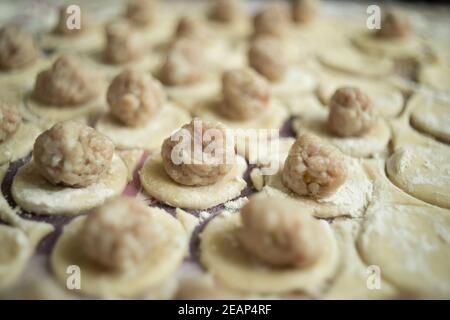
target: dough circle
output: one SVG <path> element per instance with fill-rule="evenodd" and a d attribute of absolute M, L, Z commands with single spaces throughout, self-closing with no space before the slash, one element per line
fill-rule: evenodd
<path fill-rule="evenodd" d="M 274 96 L 281 98 L 299 94 L 303 92 L 312 92 L 316 88 L 317 84 L 317 80 L 313 74 L 307 70 L 303 68 L 293 65 L 295 66 L 289 66 L 284 77 L 280 81 L 274 82 L 270 82 L 272 90 Z"/>
<path fill-rule="evenodd" d="M 282 168 L 276 174 L 265 177 L 265 185 L 261 192 L 265 193 L 268 197 L 274 195 L 288 197 L 298 202 L 299 206 L 311 208 L 314 213 L 314 216 L 322 218 L 329 218 L 343 216 L 359 217 L 363 215 L 365 209 L 371 198 L 373 188 L 372 184 L 359 160 L 350 157 L 346 157 L 347 169 L 347 178 L 343 185 L 332 195 L 326 198 L 317 200 L 306 197 L 301 197 L 297 195 L 285 186 L 282 180 Z"/>
<path fill-rule="evenodd" d="M 175 105 L 168 102 L 157 115 L 149 120 L 147 124 L 141 127 L 130 127 L 123 125 L 114 119 L 110 114 L 106 114 L 101 117 L 96 124 L 96 129 L 100 132 L 107 136 L 114 142 L 117 147 L 128 148 L 156 149 L 160 147 L 165 138 L 171 135 L 174 131 L 190 121 L 191 117 L 187 112 L 175 106 Z"/>
<path fill-rule="evenodd" d="M 447 143 L 450 143 L 450 103 L 448 102 L 438 100 L 428 99 L 421 97 L 418 99 L 414 99 L 415 106 L 412 111 L 410 120 L 413 127 L 420 131 L 428 134 Z"/>
<path fill-rule="evenodd" d="M 423 41 L 419 37 L 412 35 L 399 39 L 385 39 L 375 36 L 373 32 L 368 33 L 367 32 L 356 35 L 353 39 L 353 43 L 360 49 L 367 53 L 379 56 L 383 56 L 395 58 L 410 58 L 421 61 L 426 59 L 427 56 Z"/>
<path fill-rule="evenodd" d="M 0 165 L 8 162 L 12 162 L 25 157 L 33 148 L 35 140 L 41 131 L 37 126 L 31 123 L 22 123 L 17 132 L 0 144 Z"/>
<path fill-rule="evenodd" d="M 169 86 L 165 86 L 166 93 L 170 99 L 184 108 L 190 112 L 195 112 L 198 103 L 205 100 L 210 99 L 216 95 L 220 90 L 220 82 L 216 79 L 213 78 L 197 83 L 189 85 Z"/>
<path fill-rule="evenodd" d="M 420 82 L 438 91 L 447 92 L 445 93 L 450 93 L 450 68 L 442 65 L 425 65 L 427 66 L 422 66 L 419 72 L 418 77 Z"/>
<path fill-rule="evenodd" d="M 104 49 L 100 49 L 89 53 L 89 58 L 93 61 L 100 71 L 104 74 L 107 79 L 111 79 L 118 75 L 122 71 L 129 68 L 139 70 L 143 72 L 148 72 L 153 73 L 157 71 L 157 67 L 161 64 L 162 55 L 152 53 L 147 50 L 144 52 L 143 56 L 139 57 L 134 60 L 128 62 L 115 64 L 109 63 L 104 60 Z"/>
<path fill-rule="evenodd" d="M 26 91 L 33 87 L 34 82 L 37 74 L 42 70 L 48 68 L 54 60 L 53 58 L 40 57 L 33 64 L 26 67 L 22 69 L 7 71 L 0 71 L 0 86 L 2 89 L 6 86 L 13 88 L 21 93 L 21 94 Z M 6 93 L 2 92 L 2 96 Z"/>
<path fill-rule="evenodd" d="M 42 122 L 43 126 L 49 127 L 55 123 L 62 121 L 71 119 L 90 120 L 106 109 L 104 99 L 98 98 L 91 102 L 77 106 L 60 106 L 46 105 L 34 100 L 32 97 L 25 97 L 25 110 L 37 117 L 37 121 Z M 99 97 L 103 95 L 100 94 Z"/>
<path fill-rule="evenodd" d="M 387 161 L 386 168 L 389 179 L 400 188 L 413 196 L 431 204 L 450 209 L 450 199 L 449 195 L 450 185 L 450 149 L 444 145 L 440 146 L 435 144 L 427 146 L 411 145 L 406 145 L 395 150 L 395 151 Z"/>
<path fill-rule="evenodd" d="M 202 119 L 213 122 L 219 122 L 225 125 L 226 127 L 234 129 L 279 129 L 288 117 L 288 113 L 284 105 L 279 101 L 273 98 L 266 110 L 256 117 L 242 121 L 230 119 L 222 115 L 217 111 L 220 100 L 214 99 L 216 100 L 210 100 L 198 105 L 198 107 L 195 111 L 194 114 Z"/>
<path fill-rule="evenodd" d="M 31 247 L 28 239 L 24 232 L 17 228 L 15 228 L 5 225 L 0 225 L 0 242 L 2 245 L 2 249 L 0 253 L 0 289 L 3 289 L 12 285 L 21 275 L 29 258 L 33 252 L 33 248 Z"/>
<path fill-rule="evenodd" d="M 274 268 L 257 260 L 243 248 L 239 245 L 238 233 L 241 227 L 240 215 L 228 213 L 218 216 L 208 223 L 201 235 L 200 250 L 200 259 L 203 265 L 221 282 L 225 285 L 236 290 L 247 293 L 280 294 L 300 290 L 313 295 L 322 290 L 327 280 L 331 278 L 335 272 L 339 260 L 337 244 L 330 227 L 326 221 L 320 221 L 324 235 L 325 249 L 318 261 L 305 269 L 287 268 Z"/>
<path fill-rule="evenodd" d="M 339 87 L 346 86 L 354 86 L 359 88 L 365 92 L 372 102 L 374 111 L 379 115 L 383 117 L 390 118 L 397 116 L 402 111 L 404 104 L 404 99 L 402 93 L 393 86 L 386 82 L 384 82 L 351 78 L 347 76 L 326 76 L 320 83 L 318 89 L 318 96 L 322 103 L 328 106 L 331 98 L 334 93 Z"/>
<path fill-rule="evenodd" d="M 102 204 L 106 199 L 119 194 L 123 191 L 127 183 L 128 171 L 126 166 L 119 156 L 115 155 L 113 158 L 110 169 L 99 181 L 84 188 L 74 188 L 55 186 L 49 183 L 38 173 L 32 160 L 19 169 L 13 181 L 11 191 L 14 199 L 19 206 L 31 213 L 38 214 L 58 215 L 67 214 L 77 214 L 93 208 Z"/>
<path fill-rule="evenodd" d="M 331 226 L 337 241 L 340 254 L 340 261 L 339 270 L 330 287 L 322 298 L 327 300 L 331 299 L 333 300 L 378 299 L 393 299 L 398 298 L 398 293 L 396 289 L 382 277 L 379 284 L 380 286 L 378 289 L 374 290 L 368 286 L 369 266 L 363 262 L 358 252 L 356 245 L 356 238 L 358 235 L 360 227 L 360 221 L 354 219 L 334 220 Z"/>
<path fill-rule="evenodd" d="M 84 255 L 81 245 L 80 230 L 86 217 L 79 217 L 65 226 L 61 237 L 57 240 L 50 259 L 51 268 L 58 281 L 65 286 L 68 277 L 67 268 L 72 265 L 78 266 L 81 271 L 81 292 L 86 295 L 97 297 L 112 298 L 117 297 L 130 298 L 142 293 L 146 290 L 159 285 L 169 278 L 181 264 L 186 252 L 187 242 L 186 234 L 180 223 L 168 213 L 163 210 L 155 208 L 155 218 L 167 234 L 167 240 L 150 252 L 145 262 L 134 269 L 126 272 L 110 271 L 96 263 Z"/>
<path fill-rule="evenodd" d="M 69 36 L 60 35 L 50 32 L 42 35 L 39 40 L 39 46 L 47 50 L 54 50 L 58 52 L 64 51 L 65 52 L 74 52 L 72 51 L 81 52 L 88 52 L 95 49 L 100 48 L 104 46 L 105 39 L 102 27 L 96 27 L 90 26 L 90 29 L 85 32 L 81 33 L 77 35 Z"/>
<path fill-rule="evenodd" d="M 389 127 L 383 119 L 379 118 L 373 127 L 365 134 L 359 137 L 338 137 L 329 132 L 327 125 L 328 109 L 324 108 L 318 108 L 309 110 L 301 115 L 293 123 L 293 129 L 298 135 L 306 131 L 311 132 L 319 136 L 333 144 L 345 154 L 355 157 L 369 157 L 386 151 L 391 136 Z"/>
<path fill-rule="evenodd" d="M 318 53 L 318 60 L 325 66 L 338 71 L 355 75 L 372 76 L 384 76 L 390 73 L 393 68 L 393 64 L 391 60 L 384 58 L 379 58 L 371 56 L 368 56 L 348 46 L 344 47 L 340 47 L 331 49 L 327 48 Z"/>
<path fill-rule="evenodd" d="M 450 298 L 450 216 L 444 210 L 430 206 L 407 205 L 403 204 L 392 204 L 379 202 L 369 207 L 357 244 L 364 260 L 370 265 L 377 265 L 380 269 L 381 275 L 406 293 L 408 298 Z"/>
<path fill-rule="evenodd" d="M 161 157 L 158 155 L 147 160 L 144 165 L 140 173 L 140 180 L 143 187 L 147 194 L 156 199 L 171 206 L 187 209 L 206 209 L 226 202 L 239 196 L 242 190 L 247 186 L 243 176 L 247 168 L 246 160 L 239 156 L 236 157 L 236 165 L 224 178 L 213 184 L 204 186 L 186 186 L 179 184 L 174 181 L 166 174 Z"/>

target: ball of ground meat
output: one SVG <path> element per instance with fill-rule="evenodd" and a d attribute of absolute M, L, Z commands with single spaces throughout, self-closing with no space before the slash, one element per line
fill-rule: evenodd
<path fill-rule="evenodd" d="M 247 251 L 268 264 L 279 267 L 292 267 L 303 268 L 314 264 L 320 257 L 323 251 L 324 244 L 319 221 L 314 219 L 311 212 L 302 208 L 296 203 L 285 198 L 275 197 L 267 197 L 253 196 L 241 209 L 242 228 L 239 234 L 239 239 L 242 245 Z"/>
<path fill-rule="evenodd" d="M 210 10 L 209 15 L 211 19 L 220 22 L 229 23 L 234 21 L 238 19 L 242 15 L 243 9 L 240 0 L 216 0 L 212 6 Z"/>
<path fill-rule="evenodd" d="M 40 72 L 37 76 L 33 92 L 34 98 L 40 102 L 52 105 L 65 106 L 76 106 L 90 101 L 97 97 L 99 93 L 99 89 L 98 85 L 100 81 L 96 73 L 82 62 L 82 61 L 70 56 L 62 55 L 53 64 L 51 68 Z"/>
<path fill-rule="evenodd" d="M 336 90 L 331 99 L 329 105 L 328 127 L 330 131 L 336 135 L 343 137 L 360 136 L 370 130 L 376 121 L 371 102 L 367 95 L 359 89 L 354 87 L 343 87 Z"/>
<path fill-rule="evenodd" d="M 223 125 L 200 120 L 197 117 L 188 124 L 184 125 L 181 129 L 165 140 L 162 146 L 161 153 L 164 167 L 166 172 L 173 180 L 182 185 L 195 186 L 207 185 L 212 184 L 218 181 L 228 174 L 235 164 L 235 152 L 231 137 L 227 137 L 227 132 Z M 215 148 L 211 149 L 214 144 Z"/>
<path fill-rule="evenodd" d="M 347 170 L 343 156 L 339 151 L 316 136 L 308 133 L 301 134 L 291 148 L 283 168 L 282 177 L 284 185 L 300 196 L 309 196 L 315 198 L 323 198 L 334 194 L 337 190 L 345 181 L 347 174 Z"/>
<path fill-rule="evenodd" d="M 204 53 L 199 43 L 190 39 L 183 38 L 176 41 L 172 44 L 166 57 L 166 59 L 161 69 L 160 77 L 164 84 L 171 86 L 184 85 L 190 85 L 199 82 L 205 78 L 207 69 L 205 63 Z"/>
<path fill-rule="evenodd" d="M 161 241 L 164 236 L 163 229 L 155 223 L 151 208 L 135 198 L 115 197 L 93 211 L 86 219 L 80 231 L 80 237 L 84 254 L 92 260 L 109 269 L 123 271 L 139 265 L 148 255 L 155 246 Z"/>
<path fill-rule="evenodd" d="M 206 25 L 199 19 L 189 16 L 184 16 L 179 19 L 177 26 L 175 34 L 177 38 L 185 38 L 192 39 L 198 41 L 207 41 L 210 37 L 209 31 Z"/>
<path fill-rule="evenodd" d="M 6 103 L 0 102 L 0 143 L 4 142 L 16 132 L 19 128 L 22 122 L 22 118 L 20 113 L 17 107 Z"/>
<path fill-rule="evenodd" d="M 269 84 L 264 78 L 249 68 L 242 69 L 238 69 L 225 72 L 222 78 L 222 88 L 223 102 L 220 106 L 220 109 L 223 114 L 230 118 L 240 120 L 246 120 L 254 117 L 260 114 L 267 108 L 271 98 L 271 93 Z"/>
<path fill-rule="evenodd" d="M 314 19 L 316 16 L 319 10 L 319 1 L 317 0 L 293 0 L 292 8 L 293 20 L 298 23 L 306 23 Z"/>
<path fill-rule="evenodd" d="M 399 10 L 389 10 L 385 15 L 382 20 L 381 25 L 381 29 L 378 30 L 377 35 L 384 38 L 400 38 L 404 37 L 410 33 L 411 27 L 409 16 L 406 12 Z"/>
<path fill-rule="evenodd" d="M 71 25 L 71 17 L 73 12 L 68 13 L 67 10 L 70 7 L 65 5 L 65 6 L 60 7 L 59 12 L 59 19 L 54 31 L 56 33 L 63 36 L 76 36 L 86 31 L 87 25 L 86 16 L 85 12 L 81 12 L 80 17 L 80 28 L 76 28 L 70 29 L 67 24 L 69 21 L 69 25 Z"/>
<path fill-rule="evenodd" d="M 146 124 L 150 118 L 159 112 L 166 100 L 166 96 L 161 84 L 155 79 L 146 73 L 135 70 L 126 70 L 114 78 L 109 87 L 107 93 L 107 100 L 110 107 L 111 114 L 122 123 L 128 126 L 138 126 Z"/>
<path fill-rule="evenodd" d="M 128 23 L 124 21 L 118 21 L 120 22 L 115 22 L 108 25 L 105 30 L 106 36 L 106 44 L 104 52 L 104 57 L 106 62 L 114 64 L 120 64 L 129 62 L 138 59 L 144 55 L 144 48 L 136 32 L 134 32 Z"/>
<path fill-rule="evenodd" d="M 154 21 L 156 9 L 156 4 L 154 0 L 129 0 L 127 6 L 125 15 L 128 20 L 137 26 L 143 27 L 149 25 Z"/>
<path fill-rule="evenodd" d="M 33 37 L 28 33 L 19 27 L 11 25 L 8 25 L 0 29 L 0 69 L 7 70 L 19 69 L 31 64 L 38 58 L 39 52 Z"/>
<path fill-rule="evenodd" d="M 51 128 L 39 135 L 34 144 L 33 155 L 34 162 L 37 169 L 44 178 L 54 185 L 60 184 L 71 187 L 85 187 L 99 180 L 108 170 L 111 164 L 114 151 L 114 144 L 110 139 L 95 130 L 78 121 L 71 120 L 62 122 L 56 124 Z"/>
<path fill-rule="evenodd" d="M 256 35 L 269 35 L 277 37 L 283 37 L 287 32 L 289 28 L 289 22 L 290 18 L 288 9 L 284 6 L 279 4 L 275 4 L 263 9 L 258 13 L 256 15 L 253 22 L 254 26 L 254 30 Z"/>
<path fill-rule="evenodd" d="M 264 36 L 262 37 L 258 37 L 251 45 L 248 54 L 249 65 L 259 73 L 271 81 L 277 81 L 283 78 L 288 68 L 287 59 L 282 48 L 282 45 L 278 39 L 273 37 Z"/>

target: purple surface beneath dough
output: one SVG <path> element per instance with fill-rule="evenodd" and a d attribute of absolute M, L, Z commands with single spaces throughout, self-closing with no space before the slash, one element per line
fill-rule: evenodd
<path fill-rule="evenodd" d="M 26 211 L 21 210 L 19 214 L 22 218 L 29 220 L 45 222 L 52 224 L 56 230 L 44 238 L 38 246 L 37 251 L 38 254 L 49 255 L 64 226 L 76 217 L 87 214 L 86 212 L 76 215 L 62 215 L 58 216 L 50 215 L 36 215 Z M 205 210 L 194 210 L 186 209 L 184 210 L 196 216 L 201 212 L 205 211 L 209 213 L 209 217 L 203 220 L 194 230 L 190 241 L 190 256 L 186 259 L 189 261 L 198 261 L 198 257 L 199 235 L 207 223 L 211 220 L 225 208 L 224 203 Z M 5 177 L 1 185 L 1 190 L 7 201 L 13 207 L 17 207 L 11 193 L 11 187 L 13 179 L 19 168 L 32 159 L 30 154 L 29 156 L 11 163 L 5 175 Z M 139 167 L 135 171 L 133 175 L 133 179 L 127 186 L 123 194 L 126 196 L 135 196 L 141 189 L 138 173 L 148 155 L 145 153 Z M 250 173 L 255 165 L 249 165 L 244 175 L 244 179 L 247 185 L 241 193 L 236 199 L 242 197 L 247 197 L 256 192 L 250 180 Z M 160 208 L 166 211 L 174 216 L 176 208 L 150 198 L 147 202 L 149 206 Z M 293 137 L 294 133 L 291 128 L 292 119 L 289 119 L 280 130 L 280 137 Z"/>

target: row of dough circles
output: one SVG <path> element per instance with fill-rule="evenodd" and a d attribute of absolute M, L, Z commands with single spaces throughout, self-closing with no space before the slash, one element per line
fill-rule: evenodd
<path fill-rule="evenodd" d="M 0 254 L 0 298 L 74 299 L 80 298 L 199 299 L 219 298 L 346 299 L 450 298 L 450 165 L 450 110 L 449 43 L 424 33 L 415 23 L 417 12 L 391 8 L 383 11 L 382 29 L 368 31 L 365 22 L 365 7 L 355 19 L 326 15 L 331 4 L 313 0 L 296 0 L 253 6 L 245 0 L 184 1 L 130 0 L 107 5 L 113 9 L 107 13 L 86 1 L 81 1 L 81 29 L 68 29 L 68 6 L 52 7 L 53 15 L 38 23 L 42 30 L 33 35 L 22 25 L 0 23 L 0 238 L 3 245 Z M 260 148 L 261 141 L 248 139 L 244 133 L 248 130 L 272 130 L 280 134 L 270 138 L 270 148 Z M 224 162 L 210 155 L 205 135 L 215 131 L 214 141 Z M 177 154 L 179 138 L 192 150 L 199 146 L 201 151 Z"/>

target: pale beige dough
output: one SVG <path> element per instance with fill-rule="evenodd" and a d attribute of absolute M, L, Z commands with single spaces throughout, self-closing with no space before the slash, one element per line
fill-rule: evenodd
<path fill-rule="evenodd" d="M 167 234 L 166 239 L 153 249 L 143 263 L 135 268 L 122 272 L 108 270 L 88 258 L 83 252 L 81 245 L 80 230 L 86 217 L 79 217 L 64 227 L 63 233 L 55 245 L 50 260 L 52 270 L 57 279 L 62 285 L 66 286 L 67 275 L 66 271 L 68 266 L 75 265 L 79 266 L 81 270 L 81 293 L 92 297 L 113 298 L 128 298 L 135 297 L 149 289 L 162 284 L 175 272 L 182 262 L 187 245 L 187 238 L 182 226 L 178 221 L 162 209 L 154 209 L 155 213 L 155 218 Z"/>
<path fill-rule="evenodd" d="M 198 266 L 192 264 L 186 264 L 181 270 L 181 275 L 178 288 L 176 295 L 176 299 L 185 300 L 213 300 L 236 299 L 243 299 L 244 297 L 239 292 L 233 291 L 223 286 L 209 273 L 199 268 Z"/>
<path fill-rule="evenodd" d="M 16 132 L 6 140 L 0 144 L 0 165 L 5 163 L 12 162 L 19 159 L 25 157 L 32 150 L 34 142 L 37 137 L 41 132 L 39 127 L 32 123 L 24 122 L 20 126 L 17 132 Z"/>
<path fill-rule="evenodd" d="M 78 106 L 62 106 L 46 105 L 39 102 L 28 96 L 25 98 L 24 107 L 25 111 L 33 116 L 36 122 L 45 128 L 49 128 L 54 124 L 58 122 L 71 119 L 75 119 L 88 122 L 106 110 L 106 102 L 103 94 L 101 94 L 95 100 Z"/>
<path fill-rule="evenodd" d="M 4 225 L 0 225 L 0 241 L 2 244 L 2 249 L 0 253 L 0 290 L 4 289 L 12 285 L 21 275 L 29 259 L 32 254 L 33 250 L 24 232 L 19 229 Z"/>
<path fill-rule="evenodd" d="M 197 116 L 204 120 L 215 122 L 219 122 L 225 125 L 226 127 L 234 129 L 279 129 L 288 118 L 288 114 L 284 105 L 279 101 L 273 98 L 267 107 L 267 109 L 258 116 L 250 119 L 241 121 L 227 118 L 227 117 L 218 112 L 218 104 L 222 102 L 218 99 L 210 99 L 198 105 L 194 113 Z"/>
<path fill-rule="evenodd" d="M 121 158 L 126 166 L 128 170 L 128 181 L 132 181 L 133 179 L 133 175 L 141 160 L 144 154 L 144 150 L 142 149 L 116 149 L 115 151 Z"/>
<path fill-rule="evenodd" d="M 184 110 L 171 103 L 167 103 L 153 118 L 149 119 L 148 123 L 143 126 L 135 127 L 129 127 L 121 124 L 109 114 L 103 115 L 96 124 L 96 129 L 111 139 L 118 148 L 141 148 L 151 150 L 160 148 L 164 139 L 171 135 L 176 130 L 180 128 L 184 124 L 190 121 L 190 115 Z"/>
<path fill-rule="evenodd" d="M 90 53 L 89 52 L 89 56 L 100 70 L 104 74 L 107 79 L 112 79 L 122 71 L 127 68 L 131 68 L 141 70 L 139 71 L 154 73 L 156 72 L 162 60 L 162 55 L 151 52 L 148 50 L 144 51 L 143 55 L 135 60 L 130 61 L 126 63 L 118 64 L 111 64 L 104 61 L 103 50 L 97 50 Z"/>
<path fill-rule="evenodd" d="M 140 173 L 141 184 L 148 195 L 162 202 L 172 206 L 188 209 L 206 209 L 226 202 L 239 196 L 241 192 L 245 187 L 246 183 L 242 177 L 247 168 L 245 160 L 241 157 L 237 157 L 236 164 L 233 168 L 224 178 L 213 184 L 202 186 L 187 186 L 181 185 L 172 180 L 165 172 L 160 155 L 156 155 L 146 161 Z"/>
<path fill-rule="evenodd" d="M 73 188 L 57 186 L 51 184 L 38 173 L 32 160 L 21 168 L 19 170 L 14 178 L 11 191 L 15 201 L 22 208 L 34 214 L 47 214 L 51 215 L 66 214 L 76 214 L 90 209 L 100 205 L 108 198 L 120 194 L 124 189 L 127 183 L 128 171 L 126 166 L 119 156 L 113 156 L 111 166 L 105 175 L 97 182 L 83 188 Z"/>
<path fill-rule="evenodd" d="M 393 61 L 386 58 L 379 58 L 366 55 L 349 46 L 340 46 L 342 47 L 330 48 L 325 48 L 318 53 L 318 59 L 323 65 L 337 71 L 355 75 L 372 76 L 383 76 L 387 75 L 393 71 Z"/>
<path fill-rule="evenodd" d="M 176 27 L 177 20 L 178 16 L 174 14 L 173 9 L 173 4 L 168 4 L 160 1 L 157 8 L 158 12 L 153 18 L 155 20 L 146 26 L 136 26 L 134 30 L 138 35 L 142 43 L 147 43 L 153 46 L 157 46 L 164 42 L 171 37 Z"/>
<path fill-rule="evenodd" d="M 0 71 L 0 87 L 2 88 L 5 86 L 10 86 L 22 94 L 33 87 L 36 76 L 41 70 L 46 69 L 50 66 L 54 59 L 52 58 L 41 57 L 31 65 L 26 67 L 22 69 L 7 71 Z"/>
<path fill-rule="evenodd" d="M 447 211 L 436 207 L 394 203 L 379 201 L 374 201 L 368 209 L 361 234 L 358 239 L 358 247 L 364 260 L 368 264 L 379 266 L 383 277 L 402 290 L 402 294 L 408 298 L 450 298 L 450 292 L 450 235 L 450 217 Z M 384 190 L 384 193 L 389 192 L 389 188 Z"/>
<path fill-rule="evenodd" d="M 450 143 L 450 100 L 447 101 L 435 99 L 421 95 L 416 98 L 416 96 L 411 103 L 411 118 L 410 116 L 411 125 L 420 131 L 430 135 L 440 140 Z"/>
<path fill-rule="evenodd" d="M 442 65 L 437 64 L 433 65 L 428 64 L 420 68 L 418 76 L 420 82 L 433 89 L 439 91 L 445 92 L 450 94 L 450 67 Z"/>
<path fill-rule="evenodd" d="M 275 195 L 287 197 L 298 202 L 299 206 L 303 207 L 312 208 L 314 216 L 322 218 L 328 218 L 342 216 L 359 217 L 363 215 L 365 208 L 368 204 L 371 198 L 373 189 L 372 184 L 363 167 L 360 160 L 348 157 L 345 158 L 347 169 L 347 178 L 343 185 L 332 195 L 322 199 L 316 200 L 306 197 L 301 197 L 297 195 L 285 186 L 282 180 L 282 167 L 276 174 L 265 176 L 265 185 L 261 192 L 268 196 Z"/>
<path fill-rule="evenodd" d="M 419 61 L 426 61 L 428 57 L 427 51 L 424 42 L 417 35 L 409 35 L 404 38 L 396 38 L 390 39 L 377 37 L 371 32 L 364 32 L 354 36 L 352 40 L 355 45 L 360 49 L 369 54 L 394 58 L 412 58 Z"/>
<path fill-rule="evenodd" d="M 176 218 L 182 225 L 188 235 L 190 236 L 196 227 L 199 225 L 200 221 L 197 217 L 177 207 L 176 212 Z"/>
<path fill-rule="evenodd" d="M 34 252 L 36 247 L 44 237 L 54 230 L 53 226 L 47 223 L 28 220 L 23 219 L 17 214 L 17 210 L 11 208 L 2 194 L 0 197 L 0 220 L 9 225 L 0 225 L 0 236 L 3 249 L 0 255 L 0 291 L 6 287 L 10 287 L 14 285 L 19 281 L 20 277 L 24 272 L 25 268 Z M 0 182 L 2 182 L 7 171 L 9 165 L 4 165 L 0 167 Z"/>
<path fill-rule="evenodd" d="M 274 96 L 282 98 L 287 96 L 291 96 L 300 92 L 312 92 L 316 88 L 317 84 L 317 80 L 314 74 L 310 71 L 300 66 L 293 65 L 289 66 L 284 77 L 280 81 L 274 82 L 270 82 L 272 90 Z"/>
<path fill-rule="evenodd" d="M 393 183 L 408 193 L 426 202 L 442 207 L 450 209 L 450 199 L 449 195 L 450 185 L 450 148 L 444 145 L 440 146 L 436 143 L 434 147 L 430 146 L 407 145 L 397 148 L 387 161 L 386 168 L 388 176 Z"/>
<path fill-rule="evenodd" d="M 103 28 L 100 26 L 92 26 L 90 25 L 86 32 L 81 32 L 77 35 L 67 36 L 61 35 L 51 32 L 44 34 L 42 34 L 38 42 L 40 46 L 45 49 L 51 50 L 55 50 L 57 52 L 71 52 L 75 51 L 80 52 L 88 52 L 104 46 L 105 39 L 103 33 Z"/>
<path fill-rule="evenodd" d="M 422 110 L 426 112 L 427 109 L 422 102 L 424 97 L 418 95 L 413 96 L 408 104 L 406 112 L 399 119 L 391 120 L 391 125 L 393 134 L 392 145 L 394 152 L 387 161 L 386 166 L 386 171 L 391 181 L 400 188 L 409 194 L 423 201 L 445 208 L 450 208 L 450 199 L 448 196 L 448 191 L 450 187 L 450 167 L 448 159 L 450 158 L 450 148 L 446 145 L 435 140 L 412 129 L 409 124 L 411 111 L 418 110 Z"/>
<path fill-rule="evenodd" d="M 365 264 L 379 266 L 382 278 L 396 287 L 398 293 L 397 298 L 417 299 L 424 298 L 450 298 L 450 276 L 448 272 L 450 259 L 450 218 L 448 210 L 432 206 L 411 196 L 391 183 L 385 174 L 385 161 L 380 159 L 365 160 L 364 164 L 374 184 L 374 191 L 373 198 L 366 212 L 361 229 L 357 238 L 357 248 Z"/>
<path fill-rule="evenodd" d="M 199 103 L 203 101 L 208 100 L 212 98 L 217 95 L 220 91 L 220 80 L 216 77 L 211 77 L 203 81 L 189 85 L 168 86 L 164 87 L 168 97 L 176 103 L 190 112 L 196 112 Z"/>
<path fill-rule="evenodd" d="M 327 222 L 321 221 L 321 228 L 323 228 L 325 248 L 317 262 L 303 269 L 298 269 L 293 267 L 281 269 L 272 267 L 258 260 L 246 251 L 240 244 L 238 236 L 242 224 L 239 213 L 223 213 L 207 224 L 201 236 L 200 248 L 201 262 L 217 280 L 229 287 L 244 293 L 255 294 L 280 294 L 295 291 L 301 291 L 311 295 L 316 295 L 322 290 L 326 283 L 334 274 L 338 264 L 339 254 L 335 238 Z"/>
<path fill-rule="evenodd" d="M 339 87 L 348 86 L 358 87 L 366 93 L 372 102 L 374 111 L 379 115 L 383 117 L 390 118 L 394 117 L 400 113 L 403 108 L 404 102 L 402 92 L 392 85 L 387 80 L 380 81 L 365 79 L 359 79 L 340 75 L 325 73 L 319 84 L 318 91 L 318 97 L 324 105 L 328 105 L 333 94 Z"/>
<path fill-rule="evenodd" d="M 327 126 L 328 112 L 328 108 L 318 107 L 320 108 L 311 109 L 301 114 L 293 123 L 293 130 L 299 135 L 304 132 L 311 132 L 330 142 L 344 153 L 354 157 L 368 157 L 382 153 L 386 150 L 391 136 L 389 126 L 383 119 L 379 118 L 371 129 L 363 135 L 358 137 L 339 137 L 334 135 L 329 131 Z"/>
<path fill-rule="evenodd" d="M 368 284 L 374 284 L 368 280 L 370 275 L 368 265 L 362 261 L 356 246 L 356 238 L 358 235 L 360 227 L 360 221 L 352 219 L 347 219 L 343 220 L 335 220 L 331 225 L 337 241 L 340 254 L 340 261 L 338 271 L 329 288 L 321 299 L 343 300 L 368 299 L 394 299 L 398 297 L 398 293 L 395 287 L 381 277 L 379 289 L 369 289 Z"/>

